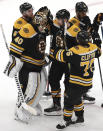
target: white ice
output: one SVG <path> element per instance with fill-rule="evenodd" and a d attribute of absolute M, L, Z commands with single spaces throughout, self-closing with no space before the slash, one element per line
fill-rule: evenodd
<path fill-rule="evenodd" d="M 26 125 L 16 121 L 14 121 L 14 111 L 17 95 L 17 89 L 14 80 L 6 77 L 3 73 L 5 67 L 9 59 L 8 53 L 3 39 L 1 31 L 0 32 L 0 131 L 55 131 L 56 129 L 56 125 L 61 118 L 62 120 L 62 117 L 45 117 L 47 116 L 35 117 L 35 119 L 28 125 Z M 71 131 L 103 131 L 103 108 L 101 108 L 101 103 L 103 103 L 103 94 L 102 89 L 99 72 L 98 63 L 96 59 L 95 64 L 95 71 L 94 75 L 93 88 L 90 93 L 92 96 L 96 97 L 96 103 L 93 105 L 85 105 L 85 123 L 83 126 L 77 125 L 71 126 L 64 130 L 66 131 L 68 130 Z M 22 0 L 0 0 L 0 24 L 3 24 L 4 29 L 8 44 L 9 45 L 11 40 L 11 36 L 12 28 L 14 21 L 22 15 L 19 12 L 19 5 L 24 2 L 26 1 Z M 51 10 L 51 11 L 55 16 L 55 12 L 59 10 L 60 9 L 66 8 L 66 9 L 70 10 L 71 16 L 72 18 L 75 14 L 75 10 L 74 9 L 75 3 L 79 1 L 77 0 L 61 0 L 63 1 L 57 0 L 32 0 L 28 0 L 28 2 L 32 3 L 34 7 L 34 11 L 35 11 L 42 6 L 43 6 L 47 5 Z M 92 21 L 96 13 L 103 12 L 103 0 L 85 0 L 85 1 L 89 6 L 89 15 Z M 48 100 L 44 101 L 43 100 L 41 101 L 43 108 L 46 107 L 52 103 Z M 100 59 L 101 64 L 101 68 L 103 71 L 103 55 Z M 63 81 L 62 79 L 61 83 L 61 87 L 64 88 Z M 48 53 L 49 43 L 49 39 L 48 42 L 47 51 Z"/>

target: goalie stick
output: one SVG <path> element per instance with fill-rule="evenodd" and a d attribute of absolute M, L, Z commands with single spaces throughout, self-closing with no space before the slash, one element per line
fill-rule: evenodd
<path fill-rule="evenodd" d="M 47 83 L 46 90 L 44 94 L 44 96 L 51 96 L 50 87 L 49 83 L 49 79 L 48 77 Z M 51 48 L 53 36 L 51 34 L 50 39 L 50 46 Z M 48 71 L 47 75 L 49 76 L 49 75 L 51 64 L 49 64 L 48 67 Z M 49 53 L 50 55 L 50 51 L 49 49 Z"/>
<path fill-rule="evenodd" d="M 67 28 L 67 24 L 68 23 L 64 22 L 64 42 L 66 52 L 68 49 L 66 43 L 66 34 Z"/>
<path fill-rule="evenodd" d="M 35 109 L 26 104 L 23 93 L 22 92 L 22 88 L 21 90 L 20 84 L 18 78 L 17 74 L 16 76 L 15 74 L 15 79 L 18 91 L 18 96 L 20 99 L 21 104 L 22 108 L 23 108 L 29 112 L 30 113 L 34 115 L 37 115 L 37 113 Z M 8 51 L 9 54 L 9 49 L 8 45 L 4 31 L 2 24 L 0 24 L 1 30 L 5 44 Z"/>
<path fill-rule="evenodd" d="M 100 61 L 98 57 L 98 62 L 100 74 L 101 81 L 102 87 L 102 91 L 103 89 L 103 82 L 102 71 L 101 70 Z M 103 41 L 103 28 L 101 23 L 101 29 L 102 39 Z M 100 106 L 103 107 L 103 104 Z"/>

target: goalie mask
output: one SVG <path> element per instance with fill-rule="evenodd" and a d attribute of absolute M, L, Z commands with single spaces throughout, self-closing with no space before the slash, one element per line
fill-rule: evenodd
<path fill-rule="evenodd" d="M 38 26 L 39 28 L 40 26 L 40 30 L 38 31 L 45 33 L 48 29 L 48 20 L 47 16 L 48 14 L 48 10 L 47 9 L 43 11 L 38 11 L 35 15 L 33 20 L 33 24 Z"/>

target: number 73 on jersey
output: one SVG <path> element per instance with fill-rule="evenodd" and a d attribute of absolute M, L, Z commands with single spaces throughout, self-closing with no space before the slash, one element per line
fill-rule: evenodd
<path fill-rule="evenodd" d="M 82 62 L 80 64 L 81 67 L 84 67 L 85 65 L 84 72 L 83 76 L 89 76 L 89 72 L 90 74 L 89 70 L 90 71 L 93 72 L 94 66 L 94 58 L 88 61 Z"/>

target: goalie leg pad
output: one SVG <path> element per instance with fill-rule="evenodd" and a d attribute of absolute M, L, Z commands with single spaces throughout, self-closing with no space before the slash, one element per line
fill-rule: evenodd
<path fill-rule="evenodd" d="M 23 65 L 23 61 L 22 63 L 20 59 L 13 56 L 10 56 L 10 59 L 8 63 L 4 72 L 5 74 L 11 78 L 12 78 L 19 72 Z"/>
<path fill-rule="evenodd" d="M 28 123 L 32 118 L 32 114 L 25 110 L 22 106 L 18 107 L 16 105 L 15 116 L 15 120 L 18 120 L 22 122 Z"/>
<path fill-rule="evenodd" d="M 44 70 L 43 69 L 40 73 L 32 72 L 29 73 L 29 75 L 27 87 L 25 94 L 25 100 L 28 105 L 30 105 L 35 108 L 38 104 L 45 90 L 46 86 L 46 81 L 47 83 L 45 76 Z"/>

